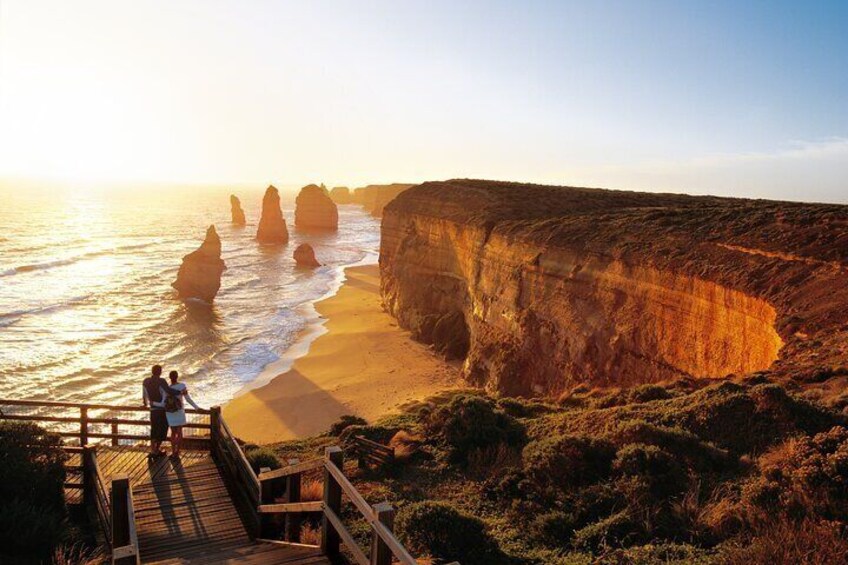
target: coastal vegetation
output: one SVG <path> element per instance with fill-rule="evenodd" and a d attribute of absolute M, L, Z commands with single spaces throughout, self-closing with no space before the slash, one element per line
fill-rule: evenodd
<path fill-rule="evenodd" d="M 621 390 L 577 388 L 558 397 L 539 400 L 496 398 L 475 390 L 447 392 L 407 406 L 399 413 L 365 425 L 347 417 L 333 427 L 332 434 L 270 446 L 280 459 L 316 457 L 323 446 L 340 441 L 348 446 L 357 435 L 395 447 L 396 461 L 390 466 L 359 468 L 350 460 L 346 470 L 372 504 L 387 499 L 398 505 L 397 532 L 407 546 L 440 562 L 566 565 L 576 563 L 749 563 L 754 562 L 843 563 L 848 556 L 848 484 L 848 420 L 839 407 L 827 407 L 798 389 L 788 389 L 759 375 L 745 379 L 713 381 L 685 379 Z M 357 531 L 367 544 L 368 528 Z"/>

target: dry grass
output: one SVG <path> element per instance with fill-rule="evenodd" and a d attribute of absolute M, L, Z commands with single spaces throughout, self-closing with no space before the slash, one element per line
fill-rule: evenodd
<path fill-rule="evenodd" d="M 308 501 L 317 501 L 322 500 L 323 494 L 323 486 L 322 482 L 311 480 L 305 480 L 301 486 L 301 501 L 307 502 Z"/>
<path fill-rule="evenodd" d="M 399 462 L 403 463 L 409 460 L 419 451 L 423 438 L 417 435 L 412 434 L 404 430 L 400 430 L 390 439 L 388 446 L 395 449 L 395 459 Z"/>
<path fill-rule="evenodd" d="M 475 450 L 469 453 L 468 458 L 467 471 L 470 476 L 486 479 L 504 475 L 506 471 L 520 466 L 522 461 L 521 452 L 517 449 L 502 443 L 497 445 Z"/>
<path fill-rule="evenodd" d="M 300 536 L 300 543 L 310 545 L 320 545 L 321 541 L 321 532 L 319 528 L 304 524 L 301 529 Z"/>
<path fill-rule="evenodd" d="M 848 562 L 848 541 L 840 530 L 841 526 L 834 522 L 806 520 L 796 523 L 783 519 L 772 523 L 762 529 L 758 535 L 726 546 L 721 556 L 721 562 L 731 565 L 770 564 L 825 565 L 842 565 Z"/>
<path fill-rule="evenodd" d="M 69 546 L 61 546 L 54 550 L 51 560 L 51 565 L 98 565 L 106 561 L 99 551 L 93 551 L 79 544 Z"/>

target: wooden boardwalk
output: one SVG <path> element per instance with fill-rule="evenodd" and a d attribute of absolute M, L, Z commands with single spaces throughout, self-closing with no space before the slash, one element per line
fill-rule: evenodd
<path fill-rule="evenodd" d="M 108 482 L 113 476 L 124 475 L 129 477 L 133 493 L 139 547 L 142 563 L 173 564 L 210 564 L 227 563 L 299 565 L 330 564 L 317 547 L 282 545 L 252 541 L 227 488 L 220 469 L 209 453 L 204 451 L 185 451 L 178 462 L 165 457 L 152 461 L 148 460 L 145 449 L 131 447 L 100 447 L 97 457 L 102 475 Z"/>

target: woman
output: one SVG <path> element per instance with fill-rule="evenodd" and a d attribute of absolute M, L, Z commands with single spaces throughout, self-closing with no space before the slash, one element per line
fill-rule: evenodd
<path fill-rule="evenodd" d="M 179 458 L 181 444 L 183 437 L 183 427 L 187 423 L 183 398 L 195 409 L 200 409 L 190 396 L 188 392 L 187 387 L 184 383 L 178 382 L 178 371 L 170 371 L 169 375 L 170 383 L 170 389 L 180 394 L 173 396 L 168 396 L 165 401 L 166 415 L 169 427 L 171 428 L 172 458 Z"/>

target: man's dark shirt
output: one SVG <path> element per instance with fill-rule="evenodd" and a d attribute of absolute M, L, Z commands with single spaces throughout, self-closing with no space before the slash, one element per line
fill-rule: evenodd
<path fill-rule="evenodd" d="M 167 383 L 162 377 L 151 377 L 146 378 L 143 382 L 143 387 L 147 394 L 147 398 L 150 405 L 150 410 L 161 410 L 165 408 L 162 406 L 154 406 L 154 403 L 162 403 L 164 400 L 162 393 L 162 389 L 166 390 L 169 388 Z"/>

